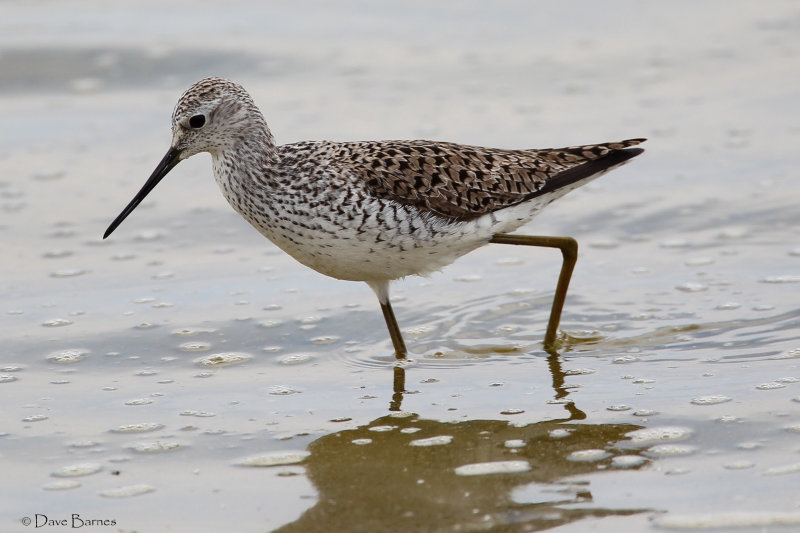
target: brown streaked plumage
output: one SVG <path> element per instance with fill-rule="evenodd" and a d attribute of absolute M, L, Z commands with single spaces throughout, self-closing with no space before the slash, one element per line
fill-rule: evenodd
<path fill-rule="evenodd" d="M 389 301 L 388 282 L 412 274 L 426 274 L 441 268 L 470 251 L 491 242 L 561 248 L 564 260 L 544 345 L 552 347 L 578 246 L 572 238 L 507 235 L 529 221 L 539 210 L 562 195 L 643 152 L 635 146 L 645 139 L 553 149 L 506 150 L 431 141 L 301 142 L 278 147 L 261 113 L 243 87 L 222 78 L 205 78 L 188 89 L 173 110 L 173 144 L 144 186 L 106 231 L 106 238 L 178 162 L 204 150 L 212 155 L 215 178 L 231 206 L 264 235 L 303 264 L 334 278 L 367 282 L 378 296 L 398 358 L 405 355 L 406 349 Z"/>

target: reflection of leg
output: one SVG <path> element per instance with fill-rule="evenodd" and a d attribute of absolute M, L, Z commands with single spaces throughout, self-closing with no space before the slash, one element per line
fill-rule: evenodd
<path fill-rule="evenodd" d="M 550 349 L 554 348 L 559 323 L 566 296 L 567 291 L 573 270 L 577 261 L 578 244 L 572 237 L 542 236 L 532 236 L 505 234 L 497 234 L 489 242 L 494 243 L 559 248 L 562 254 L 563 260 L 553 302 L 549 321 L 544 341 L 545 348 Z"/>
<path fill-rule="evenodd" d="M 404 391 L 405 393 L 405 369 L 399 366 L 394 367 L 393 389 L 392 402 L 391 400 L 389 410 L 392 411 L 400 411 Z"/>
<path fill-rule="evenodd" d="M 389 281 L 368 281 L 367 284 L 373 289 L 379 300 L 381 307 L 395 351 L 396 359 L 405 359 L 407 351 L 401 332 L 389 300 Z"/>
<path fill-rule="evenodd" d="M 559 354 L 552 350 L 547 360 L 552 379 L 552 386 L 555 393 L 554 400 L 561 400 L 567 397 L 569 393 L 565 386 L 565 374 L 562 369 Z M 573 401 L 569 401 L 563 405 L 570 415 L 569 420 L 583 420 L 588 416 L 582 411 L 576 407 Z"/>

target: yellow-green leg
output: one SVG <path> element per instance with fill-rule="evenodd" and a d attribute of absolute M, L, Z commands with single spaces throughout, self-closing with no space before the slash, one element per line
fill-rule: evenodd
<path fill-rule="evenodd" d="M 544 339 L 544 347 L 549 350 L 554 348 L 559 324 L 571 276 L 577 261 L 578 245 L 576 240 L 570 237 L 550 236 L 534 236 L 503 234 L 497 234 L 489 241 L 493 243 L 557 248 L 561 250 L 563 261 L 554 297 L 547 329 Z"/>

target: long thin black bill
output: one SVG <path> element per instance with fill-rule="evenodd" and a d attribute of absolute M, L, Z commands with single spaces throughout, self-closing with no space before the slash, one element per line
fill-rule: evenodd
<path fill-rule="evenodd" d="M 174 148 L 170 148 L 166 154 L 156 167 L 152 174 L 141 189 L 131 201 L 109 226 L 103 235 L 103 239 L 107 238 L 122 222 L 144 199 L 159 182 L 164 177 L 180 162 L 180 151 Z"/>

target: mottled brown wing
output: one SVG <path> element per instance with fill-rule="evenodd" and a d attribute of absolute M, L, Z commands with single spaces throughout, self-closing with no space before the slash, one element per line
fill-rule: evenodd
<path fill-rule="evenodd" d="M 516 204 L 576 182 L 603 171 L 641 153 L 642 149 L 625 149 L 640 143 L 645 139 L 632 139 L 619 142 L 554 149 L 532 150 L 505 150 L 430 141 L 394 141 L 355 143 L 346 143 L 350 157 L 338 160 L 351 171 L 362 178 L 369 192 L 375 196 L 389 199 L 452 219 L 469 219 Z"/>

